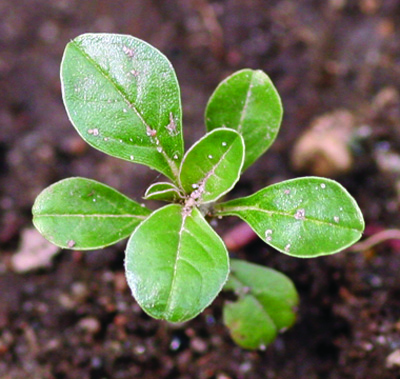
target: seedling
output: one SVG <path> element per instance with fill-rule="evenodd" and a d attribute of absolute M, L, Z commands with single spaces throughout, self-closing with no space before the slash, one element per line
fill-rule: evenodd
<path fill-rule="evenodd" d="M 125 266 L 127 281 L 137 302 L 148 315 L 171 322 L 182 322 L 194 318 L 212 302 L 221 290 L 234 291 L 238 299 L 225 304 L 223 316 L 233 338 L 240 345 L 248 349 L 263 348 L 274 340 L 277 334 L 293 324 L 298 298 L 294 285 L 287 277 L 277 271 L 230 258 L 224 243 L 207 221 L 225 216 L 237 216 L 248 223 L 261 239 L 280 252 L 296 257 L 307 258 L 337 253 L 359 239 L 364 228 L 363 217 L 355 201 L 341 185 L 331 180 L 315 177 L 305 177 L 286 181 L 269 186 L 250 196 L 225 202 L 217 202 L 235 186 L 241 174 L 269 148 L 278 133 L 282 116 L 281 100 L 269 77 L 260 70 L 244 69 L 225 79 L 217 88 L 209 100 L 205 114 L 206 134 L 184 154 L 180 91 L 174 70 L 167 58 L 152 46 L 131 36 L 108 34 L 84 34 L 67 44 L 61 67 L 62 94 L 68 116 L 81 137 L 92 146 L 110 155 L 127 161 L 146 165 L 166 176 L 170 180 L 151 185 L 144 194 L 144 199 L 155 199 L 173 203 L 153 211 L 129 199 L 114 189 L 93 180 L 78 177 L 62 180 L 45 189 L 37 198 L 33 207 L 33 221 L 36 227 L 49 241 L 65 249 L 84 250 L 99 249 L 129 237 L 125 254 Z"/>

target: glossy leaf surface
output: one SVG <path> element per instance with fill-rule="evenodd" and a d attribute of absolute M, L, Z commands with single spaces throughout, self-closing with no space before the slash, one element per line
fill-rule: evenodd
<path fill-rule="evenodd" d="M 32 210 L 33 216 L 33 222 L 35 226 L 43 236 L 56 245 L 66 249 L 83 250 L 98 249 L 115 243 L 129 236 L 132 232 L 151 212 L 112 188 L 96 181 L 78 177 L 63 180 L 56 183 L 43 190 L 36 199 Z"/>
<path fill-rule="evenodd" d="M 238 298 L 236 302 L 226 302 L 223 311 L 224 322 L 230 330 L 232 337 L 237 344 L 248 349 L 263 349 L 274 340 L 279 332 L 283 331 L 294 323 L 296 315 L 296 308 L 298 304 L 298 295 L 294 286 L 290 279 L 281 273 L 272 269 L 238 260 L 231 260 L 231 273 L 223 290 L 233 290 Z"/>
<path fill-rule="evenodd" d="M 278 93 L 270 79 L 263 71 L 259 70 L 244 69 L 235 73 L 220 83 L 210 98 L 206 109 L 205 118 L 206 126 L 208 131 L 218 128 L 224 127 L 231 128 L 238 131 L 244 138 L 246 149 L 246 155 L 243 170 L 250 166 L 261 155 L 268 149 L 275 139 L 281 123 L 283 111 L 281 101 Z"/>
<path fill-rule="evenodd" d="M 227 129 L 217 129 L 207 134 L 189 149 L 184 158 L 180 171 L 180 182 L 182 187 L 188 194 L 195 191 L 194 196 L 200 202 L 204 203 L 216 200 L 233 188 L 233 187 L 239 179 L 244 159 L 244 145 L 243 138 L 235 131 Z"/>
<path fill-rule="evenodd" d="M 184 199 L 180 193 L 179 189 L 171 183 L 165 182 L 159 182 L 151 185 L 146 191 L 144 197 L 145 199 L 158 200 L 172 202 L 178 201 Z"/>
<path fill-rule="evenodd" d="M 190 214 L 184 213 L 182 206 L 173 204 L 157 210 L 137 228 L 129 240 L 126 252 L 125 266 L 128 283 L 136 300 L 146 313 L 155 318 L 162 319 L 172 322 L 183 322 L 194 317 L 210 304 L 220 291 L 227 279 L 229 268 L 229 260 L 225 245 L 196 208 L 192 209 Z"/>
<path fill-rule="evenodd" d="M 289 255 L 306 258 L 336 253 L 357 241 L 361 236 L 364 229 L 364 222 L 362 214 L 356 202 L 346 190 L 337 182 L 327 179 L 315 177 L 304 177 L 283 182 L 269 186 L 248 197 L 230 201 L 224 204 L 217 205 L 217 215 L 236 215 L 248 223 L 259 236 L 264 241 L 278 250 Z"/>
<path fill-rule="evenodd" d="M 147 165 L 159 171 L 174 180 L 177 174 L 177 168 L 183 155 L 183 143 L 181 125 L 181 108 L 180 91 L 175 73 L 168 59 L 156 49 L 145 42 L 131 36 L 114 34 L 84 34 L 71 41 L 66 47 L 61 68 L 61 74 L 63 97 L 68 116 L 82 138 L 92 146 L 108 154 L 122 159 Z"/>

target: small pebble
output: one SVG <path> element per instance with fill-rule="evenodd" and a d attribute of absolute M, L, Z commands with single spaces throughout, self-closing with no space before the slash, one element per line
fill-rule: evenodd
<path fill-rule="evenodd" d="M 85 317 L 87 318 L 82 318 L 78 323 L 79 328 L 80 328 L 87 332 L 91 334 L 95 334 L 99 332 L 101 328 L 101 324 L 100 323 L 96 318 L 92 317 Z"/>
<path fill-rule="evenodd" d="M 206 352 L 208 347 L 206 342 L 203 340 L 199 338 L 193 338 L 190 342 L 190 346 L 193 351 L 201 354 Z"/>
<path fill-rule="evenodd" d="M 395 366 L 400 366 L 400 349 L 393 351 L 386 359 L 386 366 L 387 368 L 391 368 Z"/>
<path fill-rule="evenodd" d="M 139 355 L 142 355 L 146 350 L 145 346 L 141 345 L 136 345 L 134 348 L 134 352 Z"/>
<path fill-rule="evenodd" d="M 127 288 L 127 283 L 125 275 L 123 272 L 116 272 L 114 276 L 114 286 L 116 291 L 119 292 L 124 292 Z"/>
<path fill-rule="evenodd" d="M 221 373 L 217 375 L 217 379 L 231 379 L 231 377 L 224 373 Z"/>
<path fill-rule="evenodd" d="M 171 342 L 170 345 L 170 349 L 173 351 L 175 351 L 179 349 L 181 345 L 181 340 L 179 338 L 175 337 L 174 337 Z"/>

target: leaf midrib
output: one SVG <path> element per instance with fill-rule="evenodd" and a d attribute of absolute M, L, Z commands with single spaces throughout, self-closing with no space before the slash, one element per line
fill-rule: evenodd
<path fill-rule="evenodd" d="M 202 183 L 205 192 L 205 190 L 205 189 L 209 179 L 214 176 L 218 176 L 220 179 L 224 179 L 214 173 L 225 159 L 226 155 L 231 151 L 237 138 L 235 138 L 232 142 L 232 143 L 227 150 L 223 153 L 218 161 L 211 169 L 210 171 L 206 173 L 204 177 L 200 182 Z M 229 188 L 221 194 L 218 194 L 217 197 L 220 197 L 229 191 L 232 188 Z M 213 198 L 204 201 L 209 202 L 215 200 L 217 200 Z M 201 200 L 203 200 L 205 193 L 202 195 Z"/>
<path fill-rule="evenodd" d="M 252 94 L 253 84 L 254 74 L 252 70 L 251 72 L 251 77 L 249 83 L 248 89 L 247 89 L 245 102 L 242 109 L 241 115 L 237 129 L 238 132 L 241 132 L 243 127 L 243 123 L 245 119 L 247 114 L 247 110 L 249 105 L 250 98 Z"/>
<path fill-rule="evenodd" d="M 52 217 L 69 218 L 78 217 L 83 218 L 90 217 L 103 218 L 101 217 L 108 218 L 130 218 L 145 219 L 149 216 L 141 215 L 121 214 L 122 215 L 108 214 L 39 214 L 34 216 L 35 218 L 46 217 Z"/>
<path fill-rule="evenodd" d="M 278 215 L 291 218 L 295 218 L 293 214 L 280 211 L 272 211 L 259 208 L 246 206 L 247 207 L 240 207 L 226 208 L 216 213 L 224 214 L 228 214 L 237 212 L 254 211 L 264 213 L 271 215 Z M 329 222 L 305 216 L 304 220 L 300 221 L 307 221 L 312 222 L 318 224 L 327 225 L 338 228 L 342 229 L 351 230 L 351 231 L 361 233 L 361 230 L 355 229 L 357 228 L 352 228 L 347 226 Z M 219 207 L 222 208 L 224 207 Z"/>
<path fill-rule="evenodd" d="M 132 108 L 146 129 L 152 129 L 148 123 L 145 120 L 143 116 L 139 111 L 135 105 L 130 101 L 127 93 L 117 84 L 97 62 L 81 48 L 79 44 L 74 40 L 72 40 L 71 43 L 82 56 L 109 82 L 110 82 L 115 89 L 126 103 L 131 110 Z M 177 176 L 178 170 L 176 164 L 166 153 L 163 147 L 162 155 L 165 159 L 173 175 Z M 157 150 L 157 146 L 152 149 Z M 157 129 L 159 129 L 159 125 L 157 125 Z"/>
<path fill-rule="evenodd" d="M 185 223 L 187 216 L 182 215 L 182 221 L 178 235 L 178 244 L 176 252 L 175 260 L 174 265 L 172 277 L 171 284 L 169 291 L 168 296 L 164 310 L 164 314 L 166 314 L 170 312 L 170 308 L 172 299 L 172 292 L 173 294 L 177 275 L 178 263 L 181 258 L 181 245 L 183 236 L 183 232 L 186 230 L 185 227 Z"/>
<path fill-rule="evenodd" d="M 137 115 L 144 125 L 146 127 L 150 127 L 144 119 L 142 115 L 132 102 L 129 99 L 128 95 L 107 73 L 89 54 L 87 54 L 85 50 L 81 48 L 81 46 L 74 40 L 72 40 L 71 43 L 92 66 L 108 81 L 112 84 L 115 89 L 120 95 L 130 108 L 134 110 Z"/>

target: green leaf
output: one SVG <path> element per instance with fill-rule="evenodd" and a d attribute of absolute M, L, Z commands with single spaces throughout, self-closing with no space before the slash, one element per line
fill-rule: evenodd
<path fill-rule="evenodd" d="M 226 302 L 223 311 L 224 322 L 230 330 L 233 340 L 242 347 L 249 349 L 263 349 L 275 339 L 278 333 L 284 331 L 294 323 L 296 316 L 296 309 L 299 299 L 295 288 L 291 280 L 281 273 L 272 269 L 238 260 L 231 260 L 231 274 L 223 290 L 233 290 L 238 297 L 236 302 Z"/>
<path fill-rule="evenodd" d="M 276 89 L 269 78 L 263 71 L 259 70 L 244 69 L 233 74 L 220 83 L 210 98 L 206 109 L 205 116 L 206 127 L 208 131 L 218 128 L 223 127 L 231 128 L 238 131 L 244 138 L 246 149 L 246 156 L 243 171 L 256 161 L 270 146 L 273 142 L 279 130 L 282 118 L 283 111 L 280 97 Z"/>
<path fill-rule="evenodd" d="M 127 280 L 135 298 L 144 311 L 154 318 L 166 320 L 172 322 L 183 322 L 194 317 L 210 304 L 220 291 L 227 279 L 229 270 L 229 259 L 225 245 L 195 207 L 188 213 L 181 205 L 171 204 L 156 211 L 135 230 L 128 242 L 126 253 L 125 265 Z"/>
<path fill-rule="evenodd" d="M 32 209 L 34 225 L 43 236 L 56 245 L 66 249 L 83 250 L 99 249 L 117 242 L 129 236 L 132 232 L 151 212 L 112 188 L 96 181 L 78 177 L 63 180 L 56 183 L 43 190 L 36 199 Z"/>
<path fill-rule="evenodd" d="M 84 34 L 71 41 L 66 47 L 61 67 L 61 76 L 63 97 L 68 116 L 82 138 L 92 146 L 112 156 L 150 166 L 173 180 L 176 179 L 178 166 L 183 156 L 183 141 L 181 127 L 181 108 L 180 91 L 175 73 L 170 63 L 164 55 L 147 43 L 131 36 L 114 34 Z"/>
<path fill-rule="evenodd" d="M 160 200 L 170 202 L 177 202 L 184 199 L 180 192 L 178 188 L 172 184 L 167 182 L 159 182 L 151 185 L 146 191 L 144 197 L 146 199 L 156 200 Z"/>
<path fill-rule="evenodd" d="M 192 146 L 187 152 L 182 162 L 179 179 L 182 187 L 187 193 L 192 193 L 192 197 L 196 199 L 199 203 L 204 203 L 214 201 L 231 190 L 239 179 L 244 159 L 244 144 L 243 139 L 237 132 L 227 129 L 216 129 L 206 135 Z"/>
<path fill-rule="evenodd" d="M 305 258 L 333 254 L 351 245 L 360 238 L 364 229 L 364 222 L 362 214 L 356 202 L 346 190 L 337 182 L 327 179 L 315 177 L 304 177 L 283 182 L 269 186 L 248 197 L 230 201 L 224 204 L 217 205 L 216 215 L 236 215 L 248 223 L 259 236 L 264 241 L 278 250 L 289 255 Z"/>

